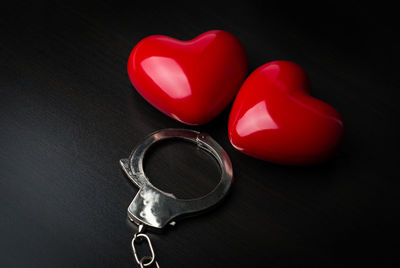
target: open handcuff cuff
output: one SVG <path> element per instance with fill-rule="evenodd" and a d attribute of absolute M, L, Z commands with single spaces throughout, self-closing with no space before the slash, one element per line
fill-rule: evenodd
<path fill-rule="evenodd" d="M 131 203 L 128 208 L 128 216 L 130 220 L 138 225 L 138 230 L 132 240 L 132 248 L 136 262 L 141 267 L 147 267 L 151 265 L 159 266 L 158 262 L 156 261 L 154 251 L 149 237 L 144 233 L 145 229 L 154 230 L 161 230 L 169 224 L 174 225 L 176 219 L 186 215 L 204 211 L 220 202 L 227 193 L 232 183 L 233 177 L 232 165 L 228 155 L 220 145 L 207 134 L 185 129 L 163 129 L 155 132 L 148 136 L 142 143 L 137 146 L 128 159 L 120 159 L 120 165 L 130 180 L 140 189 Z M 191 199 L 178 199 L 173 194 L 165 192 L 155 187 L 146 176 L 144 172 L 143 163 L 144 157 L 149 148 L 156 143 L 166 139 L 182 139 L 196 144 L 200 148 L 211 154 L 219 164 L 221 172 L 221 177 L 219 182 L 213 190 L 207 194 L 199 198 Z M 136 248 L 136 244 L 146 240 L 147 241 L 151 255 L 139 258 L 138 253 Z"/>

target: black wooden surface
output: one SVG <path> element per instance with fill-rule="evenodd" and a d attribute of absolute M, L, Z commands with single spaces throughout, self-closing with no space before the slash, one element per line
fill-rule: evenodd
<path fill-rule="evenodd" d="M 342 113 L 346 126 L 346 134 L 340 151 L 329 161 L 318 166 L 302 167 L 280 166 L 250 158 L 233 149 L 227 138 L 227 122 L 229 107 L 209 124 L 193 128 L 210 133 L 226 150 L 233 163 L 235 178 L 233 189 L 223 204 L 209 213 L 182 221 L 162 234 L 151 234 L 159 263 L 163 267 L 355 267 L 369 264 L 378 267 L 390 267 L 395 260 L 399 243 L 395 234 L 398 224 L 398 131 L 398 108 L 396 96 L 400 85 L 395 56 L 398 46 L 391 7 L 383 8 L 344 5 L 308 7 L 295 6 L 227 5 L 187 4 L 179 7 L 164 3 L 71 2 L 37 1 L 25 3 L 16 1 L 10 5 L 1 7 L 0 31 L 0 267 L 135 267 L 129 243 L 136 229 L 126 218 L 126 209 L 137 190 L 124 176 L 117 163 L 120 158 L 127 157 L 133 147 L 152 131 L 164 128 L 185 126 L 165 116 L 145 102 L 131 86 L 126 70 L 126 61 L 133 46 L 144 37 L 154 34 L 162 34 L 181 39 L 190 39 L 207 30 L 222 29 L 235 34 L 245 46 L 248 54 L 250 71 L 268 61 L 282 59 L 297 62 L 308 72 L 313 85 L 312 94 L 336 107 Z M 203 195 L 215 185 L 219 169 L 207 155 L 182 142 L 161 144 L 147 157 L 146 170 L 156 186 L 186 198 Z"/>

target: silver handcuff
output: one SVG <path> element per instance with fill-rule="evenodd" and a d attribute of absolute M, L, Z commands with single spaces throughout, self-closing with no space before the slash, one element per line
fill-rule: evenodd
<path fill-rule="evenodd" d="M 138 225 L 138 231 L 134 236 L 131 243 L 135 260 L 141 268 L 152 265 L 159 266 L 155 256 L 152 244 L 148 235 L 144 233 L 146 229 L 155 231 L 161 230 L 168 225 L 175 225 L 175 219 L 186 215 L 204 211 L 214 206 L 222 200 L 227 193 L 233 181 L 233 176 L 232 165 L 229 157 L 221 146 L 207 134 L 185 129 L 163 129 L 150 134 L 142 143 L 138 145 L 132 153 L 129 158 L 120 160 L 120 165 L 130 180 L 140 189 L 131 203 L 128 208 L 128 216 L 130 220 Z M 178 199 L 171 193 L 164 192 L 153 185 L 145 175 L 143 165 L 144 157 L 149 148 L 156 143 L 166 139 L 182 139 L 196 144 L 200 148 L 211 154 L 217 161 L 220 167 L 221 173 L 220 181 L 212 191 L 202 197 L 193 199 Z M 150 256 L 139 257 L 136 247 L 137 244 L 144 241 L 148 242 Z"/>

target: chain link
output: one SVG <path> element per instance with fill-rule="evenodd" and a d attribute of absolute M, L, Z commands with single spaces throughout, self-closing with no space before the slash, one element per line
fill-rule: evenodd
<path fill-rule="evenodd" d="M 144 258 L 143 256 L 139 263 L 140 268 L 144 268 L 146 265 L 150 265 L 147 263 L 145 263 L 145 261 L 150 259 L 152 258 L 148 256 L 144 256 Z M 153 262 L 155 263 L 156 268 L 160 268 L 160 267 L 157 261 Z"/>
<path fill-rule="evenodd" d="M 143 233 L 142 234 L 144 227 L 141 223 L 141 225 L 139 225 L 138 231 L 134 236 L 131 243 L 134 256 L 135 260 L 140 267 L 141 268 L 147 267 L 154 263 L 155 263 L 156 267 L 158 268 L 160 267 L 157 261 L 155 261 L 155 255 L 153 247 L 150 239 L 149 236 Z M 146 240 L 151 254 L 151 256 L 143 256 L 143 257 L 139 259 L 135 244 L 142 242 Z"/>

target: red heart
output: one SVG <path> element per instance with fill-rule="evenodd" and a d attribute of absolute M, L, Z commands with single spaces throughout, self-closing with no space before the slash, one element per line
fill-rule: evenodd
<path fill-rule="evenodd" d="M 305 71 L 295 63 L 287 61 L 274 61 L 261 66 L 252 73 L 243 84 L 234 102 L 229 119 L 229 138 L 233 146 L 240 151 L 251 156 L 264 160 L 284 164 L 310 164 L 322 161 L 334 153 L 340 142 L 343 132 L 343 124 L 340 114 L 330 105 L 314 98 L 309 95 L 309 82 Z"/>
<path fill-rule="evenodd" d="M 137 90 L 148 102 L 167 115 L 181 122 L 192 125 L 202 124 L 208 122 L 218 114 L 231 102 L 246 76 L 247 70 L 247 57 L 244 49 L 239 40 L 229 33 L 224 31 L 214 30 L 202 34 L 190 41 L 181 41 L 165 36 L 156 35 L 148 37 L 140 41 L 133 49 L 129 58 L 127 68 L 132 83 Z"/>

